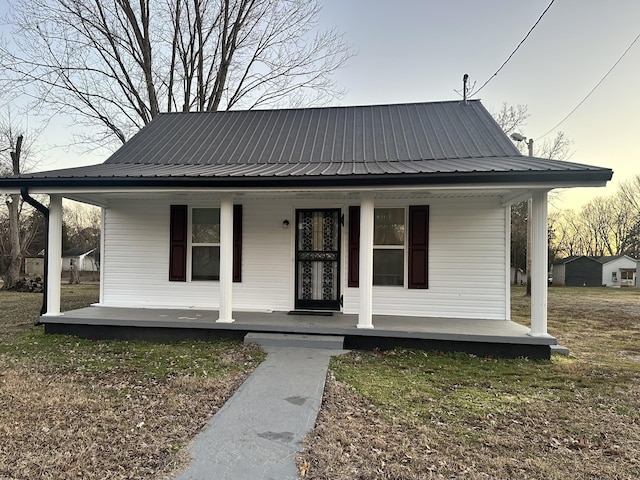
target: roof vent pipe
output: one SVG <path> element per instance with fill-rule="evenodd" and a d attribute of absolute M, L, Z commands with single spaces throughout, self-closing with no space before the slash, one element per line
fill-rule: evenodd
<path fill-rule="evenodd" d="M 467 102 L 467 88 L 468 78 L 468 74 L 464 74 L 463 77 L 463 103 L 466 104 Z"/>
<path fill-rule="evenodd" d="M 40 313 L 41 316 L 47 313 L 47 300 L 48 296 L 47 294 L 48 286 L 47 284 L 49 280 L 48 275 L 49 235 L 49 209 L 30 196 L 27 187 L 21 187 L 20 193 L 23 200 L 43 214 L 45 223 L 44 273 L 43 271 L 44 282 L 43 301 Z M 35 323 L 35 325 L 40 325 L 39 318 Z"/>

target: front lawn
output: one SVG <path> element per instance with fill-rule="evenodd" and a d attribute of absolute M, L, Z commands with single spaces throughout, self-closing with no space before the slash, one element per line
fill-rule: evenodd
<path fill-rule="evenodd" d="M 423 479 L 427 478 L 490 479 L 640 479 L 640 289 L 618 289 L 550 288 L 549 293 L 549 331 L 572 351 L 569 357 L 554 355 L 551 361 L 505 360 L 481 358 L 469 355 L 413 351 L 399 351 L 368 353 L 356 352 L 333 360 L 322 409 L 315 429 L 307 440 L 306 448 L 299 460 L 301 477 L 308 479 Z M 528 300 L 520 287 L 512 291 L 513 319 L 524 323 L 528 312 Z"/>
<path fill-rule="evenodd" d="M 169 343 L 112 341 L 89 341 L 61 335 L 44 335 L 42 327 L 32 327 L 41 306 L 41 295 L 0 291 L 0 449 L 0 478 L 23 479 L 152 479 L 167 478 L 187 461 L 183 448 L 237 388 L 263 357 L 262 351 L 234 342 L 185 342 Z M 84 307 L 97 300 L 98 285 L 64 285 L 62 292 L 62 310 Z"/>

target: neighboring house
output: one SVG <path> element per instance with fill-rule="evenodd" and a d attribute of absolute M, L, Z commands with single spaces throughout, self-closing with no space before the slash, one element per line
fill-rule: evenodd
<path fill-rule="evenodd" d="M 59 252 L 62 196 L 102 207 L 100 304 L 83 311 L 59 313 L 59 289 L 50 281 L 44 322 L 48 331 L 84 331 L 116 327 L 140 334 L 140 326 L 152 331 L 214 332 L 275 331 L 345 335 L 345 346 L 376 346 L 385 338 L 397 344 L 473 351 L 481 343 L 492 354 L 546 356 L 556 340 L 547 333 L 547 193 L 556 188 L 605 185 L 612 175 L 610 169 L 522 155 L 478 100 L 394 105 L 160 114 L 102 164 L 0 179 L 0 191 L 49 194 L 49 252 Z M 532 313 L 530 330 L 510 321 L 510 205 L 532 198 Z M 59 267 L 50 259 L 50 276 Z M 334 317 L 312 316 L 324 312 Z"/>
<path fill-rule="evenodd" d="M 64 251 L 62 255 L 62 271 L 69 271 L 71 268 L 71 263 L 72 261 L 79 272 L 95 272 L 99 271 L 93 256 L 92 255 L 96 250 L 95 248 L 89 249 L 81 247 L 74 247 Z"/>
<path fill-rule="evenodd" d="M 636 260 L 626 255 L 618 255 L 616 256 L 607 256 L 599 257 L 598 260 L 602 265 L 602 284 L 611 287 L 631 287 L 635 286 L 637 272 L 636 267 Z"/>
<path fill-rule="evenodd" d="M 573 256 L 557 261 L 552 267 L 553 285 L 564 286 L 583 286 L 590 287 L 599 286 L 618 287 L 635 285 L 636 271 L 636 260 L 625 255 L 611 256 L 586 256 Z"/>
<path fill-rule="evenodd" d="M 99 272 L 99 253 L 98 249 L 90 249 L 75 247 L 62 252 L 62 257 L 61 270 L 64 272 L 69 272 L 72 260 L 80 272 Z M 44 275 L 44 264 L 45 260 L 43 251 L 38 257 L 25 257 L 25 275 L 32 277 Z"/>
<path fill-rule="evenodd" d="M 589 287 L 602 286 L 602 265 L 595 257 L 583 256 L 572 256 L 556 261 L 552 267 L 552 285 L 557 286 L 574 286 Z"/>

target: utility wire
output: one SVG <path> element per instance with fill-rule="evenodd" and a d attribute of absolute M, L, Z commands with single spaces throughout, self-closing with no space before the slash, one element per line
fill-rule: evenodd
<path fill-rule="evenodd" d="M 497 76 L 500 71 L 501 71 L 510 60 L 536 27 L 547 12 L 553 4 L 555 0 L 551 0 L 551 1 L 535 23 L 513 51 L 496 72 L 477 90 L 470 95 L 476 96 L 491 80 Z"/>
<path fill-rule="evenodd" d="M 626 55 L 640 38 L 640 34 L 639 33 L 623 53 L 613 65 L 600 80 L 586 95 L 561 121 L 548 131 L 544 134 L 536 138 L 541 139 L 546 136 L 557 128 L 563 123 L 585 102 L 603 82 L 614 69 Z"/>

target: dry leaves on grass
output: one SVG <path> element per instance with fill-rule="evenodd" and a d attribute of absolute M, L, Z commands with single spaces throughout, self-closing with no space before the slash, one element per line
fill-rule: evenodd
<path fill-rule="evenodd" d="M 160 479 L 185 464 L 185 455 L 178 452 L 222 405 L 244 379 L 244 374 L 230 374 L 216 379 L 179 376 L 159 379 L 147 378 L 122 371 L 91 375 L 35 368 L 17 368 L 5 371 L 0 380 L 0 475 L 18 479 Z"/>
<path fill-rule="evenodd" d="M 302 477 L 306 479 L 412 480 L 425 479 L 564 479 L 568 478 L 635 479 L 640 471 L 640 425 L 626 423 L 629 417 L 621 414 L 612 406 L 594 411 L 590 401 L 577 401 L 572 416 L 566 417 L 566 408 L 558 405 L 543 409 L 531 409 L 531 405 L 524 405 L 514 414 L 488 414 L 464 425 L 439 420 L 403 422 L 387 418 L 370 402 L 358 395 L 352 387 L 328 378 L 323 406 L 314 431 L 307 439 L 305 449 L 298 460 Z M 588 426 L 589 438 L 580 435 L 581 425 Z M 640 395 L 639 388 L 630 394 Z"/>

